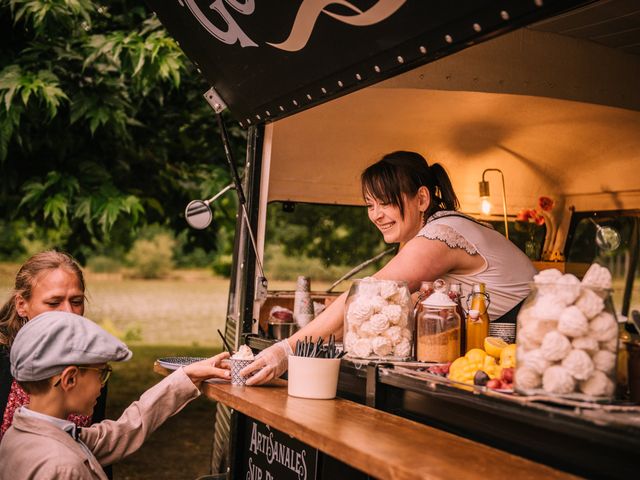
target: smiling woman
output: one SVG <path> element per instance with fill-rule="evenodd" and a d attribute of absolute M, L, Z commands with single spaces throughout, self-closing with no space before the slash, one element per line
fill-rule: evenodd
<path fill-rule="evenodd" d="M 491 227 L 457 211 L 458 201 L 447 174 L 439 164 L 429 165 L 425 158 L 416 152 L 398 151 L 385 155 L 382 159 L 365 169 L 361 176 L 361 186 L 370 221 L 379 229 L 387 243 L 400 243 L 402 247 L 396 256 L 373 276 L 378 279 L 405 281 L 412 292 L 417 291 L 422 281 L 433 281 L 441 277 L 448 282 L 461 284 L 463 297 L 471 292 L 475 284 L 484 284 L 492 299 L 488 311 L 491 321 L 515 324 L 515 318 L 520 305 L 529 292 L 529 283 L 536 271 L 528 258 L 512 243 Z M 346 292 L 339 297 L 311 322 L 288 339 L 284 340 L 265 350 L 255 362 L 243 370 L 242 376 L 263 369 L 248 380 L 246 384 L 259 384 L 283 373 L 287 367 L 287 357 L 296 341 L 306 336 L 326 338 L 330 333 L 341 333 L 345 311 Z M 345 347 L 348 351 L 351 345 L 345 340 Z"/>
<path fill-rule="evenodd" d="M 14 288 L 9 299 L 0 310 L 0 418 L 1 422 L 0 441 L 12 422 L 14 412 L 21 406 L 29 403 L 29 395 L 14 381 L 9 368 L 9 354 L 11 346 L 19 330 L 31 319 L 46 311 L 64 311 L 82 315 L 85 307 L 85 283 L 82 271 L 74 259 L 66 253 L 54 251 L 46 251 L 34 255 L 21 266 L 16 275 Z M 73 414 L 68 418 L 79 426 L 89 426 L 92 421 L 91 415 Z M 100 397 L 93 418 L 104 419 L 106 396 L 106 388 Z"/>

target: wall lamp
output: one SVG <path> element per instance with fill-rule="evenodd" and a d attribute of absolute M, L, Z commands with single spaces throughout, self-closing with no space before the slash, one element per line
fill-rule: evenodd
<path fill-rule="evenodd" d="M 502 180 L 502 191 L 503 213 L 505 229 L 505 235 L 508 240 L 509 238 L 507 214 L 506 199 L 505 182 L 503 173 L 500 169 L 492 168 L 488 168 L 483 171 L 482 175 L 482 179 L 479 183 L 479 194 L 481 201 L 481 210 L 484 215 L 489 215 L 491 211 L 490 192 L 489 182 L 485 180 L 485 174 L 492 171 L 500 173 Z"/>

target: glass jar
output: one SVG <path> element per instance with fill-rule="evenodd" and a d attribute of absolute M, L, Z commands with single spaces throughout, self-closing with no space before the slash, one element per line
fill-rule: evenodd
<path fill-rule="evenodd" d="M 410 293 L 406 282 L 367 278 L 359 280 L 355 280 L 350 289 L 345 303 L 344 328 L 344 347 L 350 357 L 366 359 L 409 360 L 413 358 L 413 338 L 414 327 Z"/>
<path fill-rule="evenodd" d="M 417 328 L 417 348 L 416 357 L 418 361 L 444 363 L 453 361 L 460 356 L 460 330 L 461 320 L 457 310 L 458 304 L 450 298 L 444 281 L 438 280 L 435 282 L 434 293 L 422 301 L 416 320 Z"/>
<path fill-rule="evenodd" d="M 612 401 L 615 392 L 618 343 L 618 326 L 612 303 L 610 290 L 582 285 L 574 276 L 572 281 L 561 275 L 558 283 L 532 283 L 530 293 L 518 314 L 516 343 L 517 347 L 516 369 L 514 385 L 519 394 L 543 394 L 587 401 Z"/>

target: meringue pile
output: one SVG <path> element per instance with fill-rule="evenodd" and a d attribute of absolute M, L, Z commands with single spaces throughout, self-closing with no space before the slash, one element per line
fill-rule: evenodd
<path fill-rule="evenodd" d="M 581 282 L 573 275 L 562 273 L 555 269 L 543 270 L 533 278 L 538 291 L 536 297 L 523 306 L 518 316 L 516 388 L 525 393 L 541 388 L 548 393 L 564 395 L 576 392 L 592 397 L 612 397 L 615 387 L 615 375 L 618 341 L 618 327 L 615 315 L 605 310 L 605 302 L 612 284 L 611 273 L 605 268 L 593 263 Z"/>
<path fill-rule="evenodd" d="M 344 332 L 344 347 L 351 357 L 366 358 L 408 358 L 412 355 L 413 334 L 410 319 L 410 296 L 407 286 L 394 281 L 384 280 L 377 280 L 369 277 L 355 282 L 348 297 L 345 311 Z"/>

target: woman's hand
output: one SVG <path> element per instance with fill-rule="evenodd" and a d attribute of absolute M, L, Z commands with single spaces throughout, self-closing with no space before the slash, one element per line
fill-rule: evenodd
<path fill-rule="evenodd" d="M 215 356 L 205 360 L 198 361 L 183 367 L 184 371 L 197 387 L 204 380 L 212 378 L 230 379 L 229 362 L 221 363 L 230 356 L 228 352 L 223 352 Z"/>
<path fill-rule="evenodd" d="M 282 375 L 288 369 L 288 356 L 293 354 L 289 341 L 285 339 L 269 347 L 261 352 L 252 363 L 240 371 L 240 375 L 247 378 L 246 385 L 259 385 L 267 382 Z"/>

